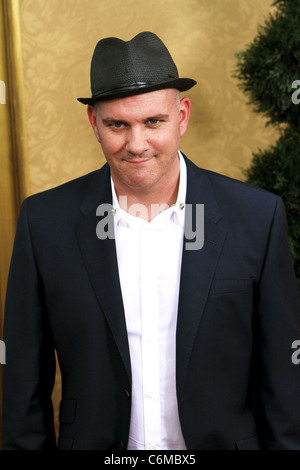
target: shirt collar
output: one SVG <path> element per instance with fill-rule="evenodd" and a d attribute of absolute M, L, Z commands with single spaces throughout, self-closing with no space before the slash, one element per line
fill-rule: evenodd
<path fill-rule="evenodd" d="M 145 226 L 149 227 L 151 224 L 155 229 L 164 217 L 164 213 L 170 217 L 174 217 L 182 228 L 184 228 L 185 212 L 185 206 L 187 182 L 187 175 L 186 164 L 180 151 L 178 149 L 178 155 L 180 163 L 180 176 L 178 193 L 176 203 L 168 209 L 164 211 L 157 216 L 150 222 L 148 222 L 143 219 L 131 215 L 122 209 L 120 208 L 114 185 L 112 178 L 111 179 L 112 201 L 113 207 L 112 212 L 114 216 L 114 221 L 116 226 L 120 221 L 138 227 Z"/>

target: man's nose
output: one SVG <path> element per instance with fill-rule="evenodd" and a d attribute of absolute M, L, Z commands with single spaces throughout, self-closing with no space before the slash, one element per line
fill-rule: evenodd
<path fill-rule="evenodd" d="M 129 129 L 126 134 L 126 148 L 127 152 L 128 152 L 134 155 L 139 155 L 149 149 L 149 145 L 147 135 L 147 130 L 140 127 L 132 127 L 134 128 Z"/>

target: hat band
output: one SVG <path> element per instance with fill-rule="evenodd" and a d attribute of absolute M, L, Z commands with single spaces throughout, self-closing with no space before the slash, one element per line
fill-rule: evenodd
<path fill-rule="evenodd" d="M 142 88 L 155 85 L 155 83 L 153 82 L 136 82 L 133 84 L 124 85 L 116 88 L 105 89 L 99 93 L 95 93 L 95 95 L 93 95 L 93 98 L 102 97 L 100 96 L 105 95 L 108 93 L 120 92 L 126 90 L 133 90 L 137 88 Z"/>

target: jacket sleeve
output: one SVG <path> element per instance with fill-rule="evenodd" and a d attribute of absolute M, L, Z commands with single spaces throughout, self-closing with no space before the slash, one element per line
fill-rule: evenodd
<path fill-rule="evenodd" d="M 51 397 L 55 376 L 55 357 L 53 343 L 47 317 L 43 293 L 43 286 L 38 271 L 34 253 L 28 219 L 28 200 L 25 200 L 21 208 L 14 245 L 8 281 L 4 320 L 4 340 L 6 348 L 6 363 L 3 367 L 3 448 L 7 450 L 12 449 L 27 449 L 35 450 L 56 448 L 53 418 L 53 409 Z"/>
<path fill-rule="evenodd" d="M 300 307 L 299 294 L 289 248 L 285 210 L 282 200 L 278 197 L 271 228 L 263 267 L 257 293 L 257 311 L 255 316 L 254 325 L 258 333 L 258 354 L 255 374 L 258 379 L 258 385 L 260 400 L 259 407 L 262 420 L 263 438 L 266 449 L 300 449 L 300 365 L 295 364 L 292 360 L 293 350 L 292 345 L 295 340 L 300 340 Z"/>

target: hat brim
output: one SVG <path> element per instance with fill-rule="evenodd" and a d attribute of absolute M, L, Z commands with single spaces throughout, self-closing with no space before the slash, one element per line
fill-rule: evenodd
<path fill-rule="evenodd" d="M 174 80 L 168 81 L 163 83 L 155 84 L 141 82 L 121 87 L 122 88 L 108 90 L 101 93 L 90 98 L 77 98 L 77 100 L 83 104 L 87 105 L 91 105 L 98 101 L 102 101 L 107 100 L 114 99 L 141 94 L 161 89 L 174 88 L 178 89 L 181 91 L 187 91 L 198 83 L 195 80 L 187 78 L 179 78 Z"/>

